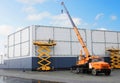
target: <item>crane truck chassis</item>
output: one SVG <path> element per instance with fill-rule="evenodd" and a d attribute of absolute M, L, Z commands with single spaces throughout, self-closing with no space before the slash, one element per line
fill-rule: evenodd
<path fill-rule="evenodd" d="M 103 61 L 103 59 L 99 57 L 97 58 L 95 58 L 96 56 L 93 58 L 88 60 L 86 63 L 72 66 L 71 68 L 71 72 L 78 73 L 92 73 L 94 75 L 98 75 L 99 73 L 103 73 L 107 76 L 110 75 L 111 71 L 111 69 L 109 63 Z"/>
<path fill-rule="evenodd" d="M 101 57 L 94 55 L 90 55 L 90 54 L 87 47 L 86 46 L 80 34 L 78 29 L 72 19 L 65 5 L 64 6 L 64 2 L 61 3 L 61 4 L 64 8 L 69 19 L 72 25 L 78 39 L 78 40 L 82 47 L 84 51 L 85 55 L 83 57 L 82 53 L 82 49 L 79 57 L 81 59 L 78 59 L 75 65 L 71 67 L 71 71 L 73 72 L 73 71 L 77 73 L 81 73 L 79 72 L 84 73 L 92 73 L 94 75 L 98 75 L 98 73 L 103 73 L 107 76 L 111 74 L 111 69 L 110 64 L 104 61 Z"/>

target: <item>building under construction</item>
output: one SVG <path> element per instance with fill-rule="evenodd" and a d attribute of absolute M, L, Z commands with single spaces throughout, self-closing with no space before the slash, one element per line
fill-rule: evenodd
<path fill-rule="evenodd" d="M 80 54 L 80 51 L 82 48 L 73 30 L 73 28 L 62 27 L 44 26 L 37 25 L 33 26 L 30 26 L 11 34 L 8 37 L 8 41 L 6 57 L 3 62 L 4 63 L 0 64 L 0 68 L 9 69 L 17 69 L 39 70 L 42 64 L 47 64 L 43 66 L 50 66 L 50 68 L 60 69 L 63 68 L 68 68 L 75 64 L 76 64 L 77 58 Z M 110 62 L 110 56 L 107 50 L 105 49 L 112 48 L 120 48 L 120 32 L 110 31 L 97 30 L 93 30 L 79 29 L 79 31 L 89 51 L 91 55 L 98 55 L 104 58 L 106 62 Z M 41 55 L 43 54 L 44 56 Z M 46 57 L 48 58 L 43 58 Z"/>

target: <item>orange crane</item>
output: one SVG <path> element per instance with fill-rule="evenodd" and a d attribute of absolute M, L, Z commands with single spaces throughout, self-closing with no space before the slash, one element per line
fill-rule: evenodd
<path fill-rule="evenodd" d="M 64 8 L 71 23 L 78 39 L 78 40 L 80 43 L 84 51 L 85 55 L 86 56 L 82 56 L 82 51 L 80 55 L 80 60 L 77 61 L 75 65 L 71 67 L 71 70 L 77 72 L 75 73 L 86 72 L 90 72 L 94 75 L 97 75 L 99 73 L 104 73 L 106 75 L 110 75 L 111 71 L 111 69 L 109 63 L 105 62 L 104 62 L 102 58 L 98 56 L 90 55 L 90 54 L 81 36 L 78 30 L 78 29 L 72 19 L 65 5 L 64 6 L 64 2 L 61 3 L 61 4 Z"/>

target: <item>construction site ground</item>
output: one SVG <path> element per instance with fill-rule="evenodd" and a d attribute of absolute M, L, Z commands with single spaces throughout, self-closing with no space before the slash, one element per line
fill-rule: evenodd
<path fill-rule="evenodd" d="M 0 76 L 15 77 L 22 79 L 26 79 L 30 80 L 32 79 L 37 80 L 36 82 L 32 82 L 33 83 L 43 83 L 41 82 L 37 82 L 37 81 L 41 80 L 48 81 L 54 81 L 52 82 L 42 82 L 45 83 L 63 83 L 61 82 L 68 83 L 119 83 L 120 81 L 120 69 L 116 69 L 112 70 L 112 72 L 110 76 L 106 76 L 102 74 L 98 75 L 99 76 L 94 76 L 90 74 L 81 74 L 83 73 L 78 74 L 72 73 L 68 70 L 62 71 L 52 71 L 46 72 L 30 71 L 26 71 L 10 70 L 0 70 Z M 26 82 L 28 81 L 24 82 L 19 82 L 22 83 L 30 83 L 30 82 Z M 13 82 L 15 83 L 15 81 Z"/>

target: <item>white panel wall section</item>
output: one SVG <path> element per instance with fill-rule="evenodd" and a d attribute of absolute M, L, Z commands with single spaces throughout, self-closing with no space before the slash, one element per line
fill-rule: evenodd
<path fill-rule="evenodd" d="M 51 47 L 51 51 L 50 55 L 53 56 L 65 57 L 68 56 L 75 56 L 75 57 L 79 55 L 80 53 L 81 47 L 82 49 L 80 42 L 79 44 L 78 39 L 73 29 L 74 28 L 57 27 L 44 26 L 40 26 L 34 25 L 36 26 L 31 26 L 31 30 L 29 27 L 23 29 L 8 36 L 8 54 L 10 58 L 13 57 L 22 57 L 30 55 L 30 51 L 31 53 L 31 55 L 35 56 L 39 55 L 35 52 L 37 51 L 37 47 L 33 45 L 33 43 L 32 42 L 36 40 L 45 41 L 49 41 L 47 40 L 52 39 L 56 41 L 57 45 L 52 48 Z M 120 49 L 120 33 L 118 32 L 108 31 L 90 30 L 83 29 L 79 29 L 79 31 L 91 55 L 92 54 L 103 56 L 106 56 L 105 53 L 106 48 L 110 48 L 114 47 L 117 48 L 119 47 Z"/>
<path fill-rule="evenodd" d="M 30 47 L 30 28 L 28 27 L 29 28 L 25 28 L 12 34 L 8 36 L 8 57 L 11 58 L 15 58 L 24 56 L 28 55 L 27 56 L 31 53 L 29 53 Z"/>
<path fill-rule="evenodd" d="M 72 42 L 72 55 L 75 56 L 79 56 L 80 54 L 80 50 L 82 50 L 82 48 L 79 42 Z"/>
<path fill-rule="evenodd" d="M 36 37 L 35 35 L 36 38 L 34 39 L 39 40 L 46 40 L 53 39 L 53 28 L 51 27 L 36 27 L 35 34 L 36 32 Z"/>
<path fill-rule="evenodd" d="M 92 34 L 92 41 L 95 42 L 105 42 L 105 36 L 104 31 L 93 31 Z"/>
<path fill-rule="evenodd" d="M 18 57 L 20 57 L 20 53 L 21 55 L 20 50 L 20 44 L 16 45 L 15 46 L 15 51 L 14 55 Z"/>
<path fill-rule="evenodd" d="M 118 43 L 120 43 L 120 31 L 118 34 Z"/>
<path fill-rule="evenodd" d="M 120 50 L 120 42 L 118 45 L 118 46 Z"/>
<path fill-rule="evenodd" d="M 21 34 L 21 40 L 22 42 L 29 41 L 29 28 L 27 28 L 21 31 L 22 36 Z"/>
<path fill-rule="evenodd" d="M 10 35 L 9 37 L 8 35 L 8 40 L 9 42 L 8 41 L 9 46 L 13 45 L 14 43 L 14 35 Z"/>
<path fill-rule="evenodd" d="M 24 42 L 26 43 L 22 43 L 21 48 L 22 56 L 28 56 L 29 54 L 29 42 Z"/>
<path fill-rule="evenodd" d="M 103 43 L 93 43 L 93 55 L 105 56 L 105 44 Z"/>
<path fill-rule="evenodd" d="M 20 42 L 20 32 L 16 32 L 18 33 L 15 33 L 15 44 L 19 44 Z"/>
<path fill-rule="evenodd" d="M 58 41 L 70 41 L 70 29 L 64 28 L 54 28 L 54 39 Z"/>
<path fill-rule="evenodd" d="M 8 48 L 9 56 L 7 57 L 13 57 L 14 55 L 13 50 L 14 52 L 13 47 L 14 46 L 12 46 Z"/>
<path fill-rule="evenodd" d="M 72 28 L 71 31 L 72 41 L 78 41 L 78 39 L 74 30 Z M 86 35 L 85 30 L 81 30 L 83 29 L 79 30 L 80 34 L 81 35 L 84 42 L 86 41 Z"/>
<path fill-rule="evenodd" d="M 86 30 L 86 45 L 90 54 L 92 54 L 92 37 L 91 30 Z"/>
<path fill-rule="evenodd" d="M 107 43 L 106 46 L 106 48 L 118 48 L 119 46 L 118 45 L 120 44 L 111 44 Z"/>
<path fill-rule="evenodd" d="M 117 32 L 105 32 L 105 37 L 106 35 L 105 39 L 106 37 L 106 42 L 114 43 L 118 43 Z"/>
<path fill-rule="evenodd" d="M 56 56 L 66 56 L 67 54 L 67 56 L 70 55 L 71 55 L 70 44 L 70 42 L 57 42 L 57 45 L 54 47 L 55 51 L 54 51 Z"/>

